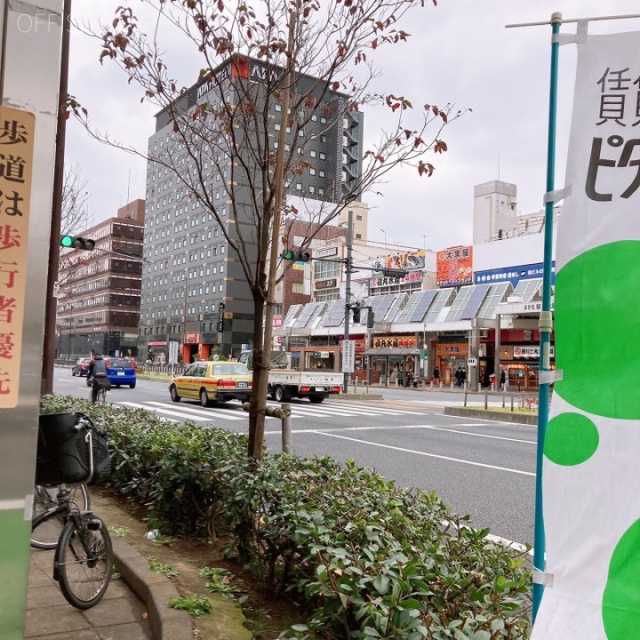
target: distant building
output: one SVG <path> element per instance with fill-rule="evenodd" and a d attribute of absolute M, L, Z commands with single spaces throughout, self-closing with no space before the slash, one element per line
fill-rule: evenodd
<path fill-rule="evenodd" d="M 524 214 L 518 213 L 517 206 L 517 185 L 495 180 L 474 186 L 474 193 L 473 242 L 474 246 L 484 243 L 543 232 L 545 220 L 545 214 L 544 209 L 534 213 Z M 561 210 L 561 206 L 555 206 L 554 222 L 556 223 Z"/>
<path fill-rule="evenodd" d="M 139 320 L 145 205 L 145 200 L 138 199 L 120 208 L 117 215 L 77 234 L 95 240 L 96 245 L 93 251 L 70 249 L 61 249 L 56 327 L 56 353 L 58 357 L 71 358 L 87 356 L 93 351 L 108 355 L 137 355 L 137 329 Z"/>

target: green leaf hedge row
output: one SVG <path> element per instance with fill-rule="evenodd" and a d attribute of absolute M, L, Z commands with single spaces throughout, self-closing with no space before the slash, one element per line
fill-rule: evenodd
<path fill-rule="evenodd" d="M 301 639 L 478 640 L 525 639 L 529 637 L 531 571 L 526 557 L 487 539 L 487 531 L 472 530 L 446 508 L 433 492 L 400 488 L 372 470 L 329 459 L 266 454 L 253 469 L 248 466 L 246 436 L 216 428 L 206 429 L 187 422 L 178 426 L 146 411 L 114 408 L 68 397 L 44 396 L 41 403 L 43 412 L 82 411 L 108 429 L 113 465 L 111 483 L 115 491 L 147 509 L 150 526 L 168 535 L 197 536 L 219 533 L 231 534 L 232 550 L 252 568 L 272 594 L 300 599 L 309 613 L 306 624 L 295 624 L 280 637 Z"/>

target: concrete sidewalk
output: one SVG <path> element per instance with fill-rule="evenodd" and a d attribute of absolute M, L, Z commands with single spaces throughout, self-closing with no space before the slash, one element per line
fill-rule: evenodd
<path fill-rule="evenodd" d="M 53 566 L 54 552 L 31 549 L 24 638 L 32 640 L 193 640 L 193 630 L 189 613 L 168 608 L 168 600 L 179 593 L 168 578 L 149 569 L 147 560 L 125 541 L 112 535 L 116 566 L 122 577 L 112 580 L 102 601 L 93 608 L 83 611 L 73 608 L 64 598 L 57 583 L 53 579 Z"/>

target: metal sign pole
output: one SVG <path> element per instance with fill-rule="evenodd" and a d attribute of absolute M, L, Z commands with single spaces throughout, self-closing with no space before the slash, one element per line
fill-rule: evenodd
<path fill-rule="evenodd" d="M 11 301 L 0 314 L 0 332 L 3 336 L 3 356 L 0 368 L 0 411 L 4 446 L 0 448 L 0 544 L 4 573 L 0 589 L 0 627 L 3 639 L 16 640 L 23 638 L 29 561 L 30 522 L 33 498 L 44 326 L 47 273 L 42 268 L 42 255 L 48 255 L 53 186 L 63 17 L 63 0 L 51 0 L 45 3 L 27 0 L 19 3 L 5 3 L 4 34 L 0 53 L 2 73 L 2 101 L 0 121 L 2 153 L 23 160 L 18 174 L 9 174 L 6 167 L 0 179 L 0 190 L 5 194 L 0 207 L 3 220 L 0 248 L 0 294 Z"/>

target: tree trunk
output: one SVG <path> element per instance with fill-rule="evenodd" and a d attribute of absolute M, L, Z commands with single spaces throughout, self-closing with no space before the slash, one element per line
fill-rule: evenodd
<path fill-rule="evenodd" d="M 253 387 L 250 401 L 249 418 L 249 439 L 248 454 L 250 458 L 257 459 L 261 458 L 263 453 L 264 441 L 265 412 L 267 399 L 270 358 L 270 348 L 264 349 L 263 338 L 262 320 L 264 313 L 265 301 L 256 297 L 254 301 L 254 342 L 252 358 L 253 364 Z"/>

